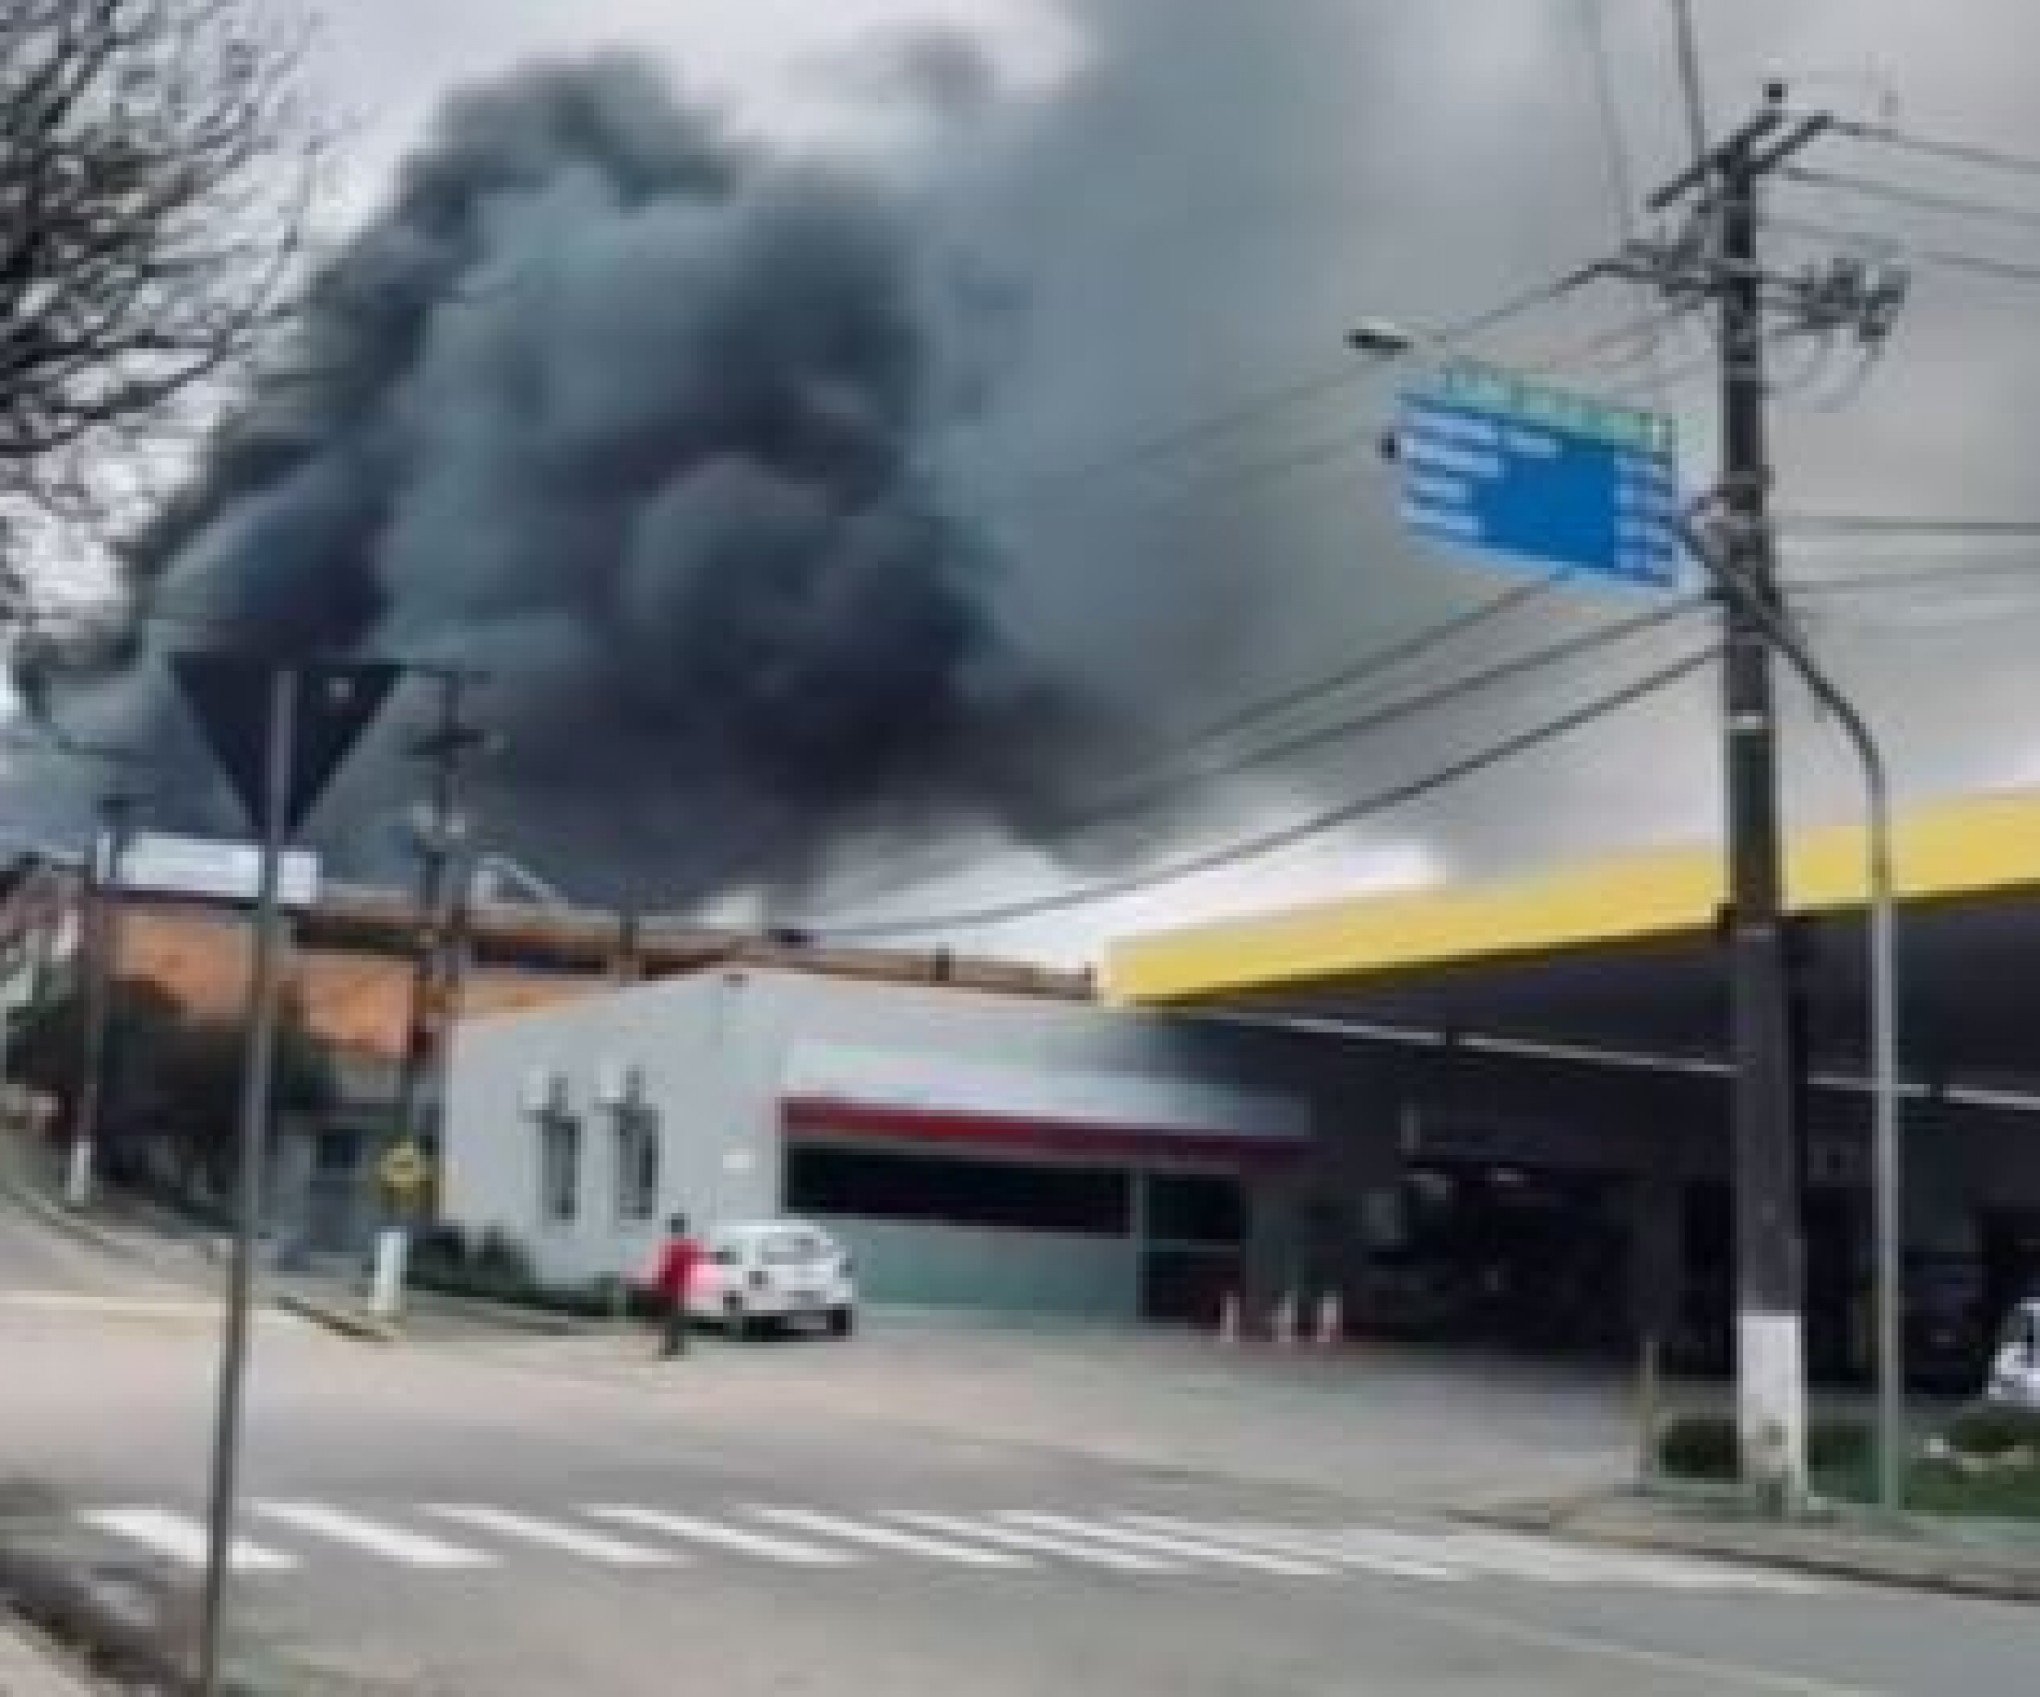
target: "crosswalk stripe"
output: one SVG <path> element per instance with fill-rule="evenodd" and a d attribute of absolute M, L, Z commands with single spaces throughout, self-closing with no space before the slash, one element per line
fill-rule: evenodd
<path fill-rule="evenodd" d="M 482 1505 L 462 1504 L 424 1504 L 425 1512 L 504 1537 L 566 1552 L 601 1564 L 620 1567 L 654 1567 L 675 1565 L 687 1559 L 675 1552 L 639 1544 L 547 1520 Z"/>
<path fill-rule="evenodd" d="M 1103 1540 L 1165 1555 L 1287 1577 L 1332 1577 L 1336 1570 L 1322 1562 L 1246 1549 L 1206 1538 L 1193 1538 L 1032 1511 L 1006 1511 L 998 1517 L 1006 1522 L 1089 1539 Z"/>
<path fill-rule="evenodd" d="M 756 1517 L 818 1535 L 909 1553 L 957 1565 L 984 1568 L 1030 1568 L 1037 1565 L 1025 1556 L 811 1510 L 753 1504 L 748 1511 Z"/>
<path fill-rule="evenodd" d="M 929 1531 L 975 1539 L 1034 1553 L 1060 1556 L 1073 1561 L 1125 1573 L 1167 1574 L 1184 1572 L 1180 1563 L 1048 1532 L 988 1523 L 963 1516 L 919 1511 L 893 1510 L 888 1517 Z"/>
<path fill-rule="evenodd" d="M 1253 1549 L 1403 1578 L 1445 1582 L 1461 1578 L 1463 1574 L 1430 1560 L 1413 1557 L 1391 1533 L 1381 1536 L 1344 1531 L 1325 1536 L 1306 1529 L 1225 1522 L 1201 1522 L 1143 1514 L 1120 1516 L 1124 1523 L 1169 1534 L 1212 1538 Z"/>
<path fill-rule="evenodd" d="M 79 1518 L 95 1528 L 140 1544 L 191 1568 L 204 1567 L 207 1555 L 207 1528 L 194 1518 L 159 1508 L 136 1507 L 85 1511 Z M 295 1558 L 238 1536 L 231 1541 L 229 1557 L 232 1570 L 242 1573 L 288 1572 L 299 1566 Z"/>
<path fill-rule="evenodd" d="M 591 1518 L 688 1541 L 716 1546 L 788 1565 L 812 1567 L 848 1566 L 860 1559 L 854 1554 L 799 1540 L 728 1525 L 722 1522 L 625 1505 L 593 1505 L 581 1510 Z"/>
<path fill-rule="evenodd" d="M 424 1569 L 472 1569 L 497 1565 L 495 1558 L 476 1549 L 368 1519 L 318 1503 L 283 1501 L 259 1501 L 251 1506 L 262 1516 L 314 1535 L 352 1546 L 405 1566 Z"/>

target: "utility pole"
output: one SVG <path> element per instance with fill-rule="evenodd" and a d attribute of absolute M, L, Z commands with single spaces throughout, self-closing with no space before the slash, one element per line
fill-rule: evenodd
<path fill-rule="evenodd" d="M 393 1125 L 394 1141 L 400 1145 L 418 1138 L 425 1084 L 439 1058 L 460 970 L 458 933 L 466 907 L 455 872 L 462 826 L 457 803 L 463 761 L 486 743 L 486 734 L 463 719 L 464 699 L 474 675 L 451 670 L 438 673 L 439 701 L 436 726 L 412 745 L 411 755 L 429 764 L 432 773 L 426 822 L 419 833 L 420 870 L 412 991 L 398 1078 Z"/>
<path fill-rule="evenodd" d="M 137 796 L 118 787 L 102 799 L 100 826 L 85 868 L 79 949 L 83 965 L 80 1071 L 65 1190 L 67 1204 L 76 1209 L 91 1205 L 97 1169 L 97 1148 L 106 1082 L 112 994 L 118 966 L 122 865 L 131 834 Z"/>
<path fill-rule="evenodd" d="M 1782 848 L 1775 706 L 1770 643 L 1753 600 L 1775 610 L 1778 590 L 1766 512 L 1771 474 L 1766 441 L 1765 318 L 1758 264 L 1758 174 L 1750 145 L 1727 150 L 1719 176 L 1720 322 L 1722 351 L 1721 496 L 1735 523 L 1730 564 L 1750 593 L 1725 600 L 1724 706 L 1729 878 L 1734 1213 L 1737 1267 L 1738 1423 L 1746 1477 L 1780 1507 L 1796 1506 L 1805 1490 L 1804 1279 L 1796 1056 L 1793 1049 L 1787 940 L 1783 923 Z"/>
<path fill-rule="evenodd" d="M 1767 177 L 1833 125 L 1827 114 L 1789 115 L 1783 85 L 1771 84 L 1759 113 L 1649 198 L 1654 213 L 1690 199 L 1696 213 L 1685 237 L 1631 244 L 1606 271 L 1657 287 L 1675 302 L 1713 301 L 1718 315 L 1721 351 L 1720 561 L 1725 628 L 1724 689 L 1729 972 L 1731 995 L 1733 1181 L 1736 1267 L 1737 1416 L 1743 1475 L 1766 1506 L 1789 1513 L 1806 1495 L 1803 1247 L 1798 1086 L 1804 1062 L 1794 1035 L 1790 942 L 1783 907 L 1783 859 L 1772 650 L 1790 630 L 1775 572 L 1768 506 L 1772 476 L 1767 443 L 1765 351 L 1773 305 L 1783 307 L 1793 328 L 1849 330 L 1872 352 L 1887 333 L 1906 287 L 1903 274 L 1845 261 L 1794 277 L 1772 275 L 1762 265 L 1760 196 Z"/>

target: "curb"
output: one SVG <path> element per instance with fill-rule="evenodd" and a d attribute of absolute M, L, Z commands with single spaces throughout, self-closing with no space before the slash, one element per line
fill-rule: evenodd
<path fill-rule="evenodd" d="M 103 1252 L 133 1261 L 146 1260 L 145 1256 L 135 1245 L 112 1234 L 29 1184 L 13 1177 L 0 1177 L 0 1193 L 35 1215 L 47 1225 Z"/>
<path fill-rule="evenodd" d="M 78 1668 L 63 1658 L 44 1632 L 0 1599 L 0 1678 L 18 1677 L 26 1681 L 27 1693 L 42 1693 L 44 1697 L 90 1697 L 90 1690 Z"/>
<path fill-rule="evenodd" d="M 1751 1565 L 1886 1588 L 1975 1599 L 2025 1603 L 2040 1602 L 2040 1570 L 2009 1569 L 1983 1564 L 1910 1559 L 1895 1549 L 1890 1556 L 1780 1547 L 1671 1526 L 1611 1526 L 1575 1517 L 1579 1510 L 1555 1504 L 1517 1509 L 1479 1509 L 1455 1511 L 1452 1518 L 1494 1530 L 1537 1533 L 1604 1547 L 1677 1554 Z"/>
<path fill-rule="evenodd" d="M 188 1671 L 166 1641 L 160 1619 L 115 1608 L 96 1591 L 87 1575 L 62 1562 L 0 1543 L 0 1632 L 19 1620 L 44 1642 L 77 1654 L 85 1671 L 73 1676 L 83 1690 L 94 1689 L 93 1680 L 113 1680 L 120 1689 L 137 1682 L 143 1689 L 174 1693 L 190 1690 Z"/>
<path fill-rule="evenodd" d="M 599 1335 L 611 1329 L 610 1322 L 565 1315 L 477 1298 L 450 1295 L 415 1286 L 404 1293 L 408 1312 L 421 1319 L 444 1318 L 498 1326 L 504 1329 L 545 1336 Z"/>
<path fill-rule="evenodd" d="M 269 1306 L 307 1320 L 326 1330 L 354 1341 L 393 1344 L 401 1340 L 401 1332 L 392 1325 L 359 1311 L 290 1291 L 271 1291 L 267 1297 Z"/>

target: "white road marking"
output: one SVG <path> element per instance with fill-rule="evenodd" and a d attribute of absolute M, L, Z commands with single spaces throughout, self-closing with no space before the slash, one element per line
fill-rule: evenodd
<path fill-rule="evenodd" d="M 924 1530 L 978 1540 L 1033 1553 L 1061 1556 L 1079 1563 L 1127 1573 L 1172 1574 L 1186 1571 L 1181 1563 L 1045 1531 L 995 1524 L 966 1516 L 895 1509 L 888 1516 Z"/>
<path fill-rule="evenodd" d="M 55 1313 L 77 1313 L 111 1317 L 210 1320 L 218 1319 L 218 1302 L 171 1296 L 105 1295 L 64 1290 L 12 1289 L 0 1292 L 0 1307 Z"/>
<path fill-rule="evenodd" d="M 634 1543 L 595 1532 L 484 1505 L 460 1504 L 423 1504 L 425 1512 L 510 1539 L 555 1549 L 608 1566 L 642 1568 L 676 1565 L 686 1559 L 675 1552 Z"/>
<path fill-rule="evenodd" d="M 258 1514 L 305 1532 L 351 1546 L 411 1568 L 444 1570 L 483 1568 L 497 1565 L 495 1557 L 475 1549 L 369 1519 L 318 1503 L 285 1501 L 260 1501 L 252 1505 Z"/>
<path fill-rule="evenodd" d="M 159 1508 L 135 1507 L 86 1511 L 79 1516 L 87 1525 L 140 1544 L 189 1567 L 203 1568 L 207 1553 L 207 1529 L 201 1522 L 188 1516 Z M 239 1537 L 231 1542 L 229 1559 L 233 1570 L 242 1573 L 268 1573 L 290 1571 L 299 1566 L 295 1558 Z"/>
<path fill-rule="evenodd" d="M 1067 1516 L 1026 1511 L 1007 1511 L 998 1516 L 1002 1521 L 1088 1539 L 1103 1540 L 1165 1555 L 1286 1577 L 1307 1578 L 1333 1577 L 1335 1569 L 1323 1562 L 1241 1548 L 1208 1539 L 1141 1530 Z"/>
<path fill-rule="evenodd" d="M 756 1517 L 821 1536 L 923 1556 L 957 1565 L 984 1568 L 1032 1568 L 1037 1564 L 1023 1556 L 812 1510 L 752 1504 L 747 1511 Z"/>
<path fill-rule="evenodd" d="M 1404 1578 L 1431 1581 L 1451 1581 L 1463 1578 L 1463 1573 L 1411 1553 L 1417 1539 L 1343 1529 L 1326 1535 L 1304 1528 L 1228 1522 L 1201 1522 L 1144 1514 L 1119 1516 L 1127 1524 L 1172 1535 L 1218 1539 L 1223 1543 Z"/>
<path fill-rule="evenodd" d="M 1519 1533 L 1453 1530 L 1438 1535 L 1439 1556 L 1502 1577 L 1557 1584 L 1628 1584 L 1684 1589 L 1755 1589 L 1787 1594 L 1809 1594 L 1820 1587 L 1801 1577 L 1723 1563 L 1672 1557 L 1645 1551 L 1585 1548 Z"/>
<path fill-rule="evenodd" d="M 860 1559 L 854 1554 L 803 1541 L 728 1525 L 722 1522 L 625 1505 L 593 1505 L 581 1510 L 589 1517 L 624 1526 L 727 1549 L 788 1565 L 818 1567 L 851 1565 Z"/>

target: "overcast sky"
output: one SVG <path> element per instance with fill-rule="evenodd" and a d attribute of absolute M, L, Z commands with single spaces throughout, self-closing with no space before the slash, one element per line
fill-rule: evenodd
<path fill-rule="evenodd" d="M 1019 639 L 1067 659 L 1167 740 L 1494 591 L 1503 573 L 1408 546 L 1394 532 L 1392 491 L 1363 442 L 1389 416 L 1386 385 L 1338 390 L 1146 460 L 1122 461 L 1127 446 L 1340 366 L 1340 330 L 1362 313 L 1447 323 L 1607 248 L 1618 236 L 1617 182 L 1647 188 L 1681 161 L 1686 139 L 1666 0 L 1601 0 L 1620 140 L 1612 155 L 1596 84 L 1586 0 L 359 0 L 330 9 L 322 69 L 354 138 L 335 223 L 363 214 L 444 94 L 533 57 L 628 43 L 661 54 L 684 85 L 728 106 L 740 127 L 815 153 L 857 154 L 916 183 L 1024 305 L 982 417 L 941 452 L 954 491 L 990 514 L 1013 569 L 1004 608 Z M 1709 681 L 1698 679 L 1663 700 L 1403 811 L 1212 876 L 961 937 L 1000 950 L 1079 956 L 1113 933 L 1363 886 L 1492 874 L 1605 844 L 1701 836 L 1719 825 Z M 2028 444 L 2040 419 L 2040 287 L 1925 267 L 1887 359 L 1846 393 L 1847 360 L 1781 397 L 1779 505 L 1784 509 L 1992 515 L 2034 512 Z M 1792 573 L 1950 568 L 1945 584 L 1809 597 L 1806 624 L 1888 736 L 1910 795 L 2040 780 L 2040 696 L 2028 656 L 2040 629 L 2040 585 L 1975 575 L 1979 561 L 2027 562 L 2031 547 L 1808 543 L 1787 551 Z M 1696 0 L 1714 123 L 1733 122 L 1773 72 L 1840 110 L 2040 153 L 2040 106 L 2030 97 L 2040 12 L 2029 0 Z M 1699 643 L 1697 622 L 1472 706 L 1213 794 L 1213 808 L 1149 855 L 1223 843 L 1420 773 Z M 818 916 L 944 911 L 1063 887 L 1125 862 L 1015 850 L 958 876 L 969 842 L 846 873 Z M 2009 220 L 1940 216 L 1833 192 L 1792 189 L 1779 208 L 1894 239 L 2040 264 L 2040 233 Z M 968 32 L 994 71 L 984 113 L 931 113 L 862 71 L 929 24 Z M 1395 681 L 1421 684 L 1637 604 L 1578 592 L 1549 601 Z M 1837 142 L 1821 163 L 2040 209 L 2040 179 L 1944 168 Z M 1686 325 L 1664 347 L 1691 485 L 1704 486 L 1712 447 L 1704 329 Z M 1490 346 L 1520 360 L 1566 348 L 1644 305 L 1611 287 L 1525 320 Z M 1804 718 L 1792 728 L 1793 797 L 1800 816 L 1849 816 L 1855 791 L 1828 728 Z M 1574 380 L 1647 399 L 1646 364 L 1616 362 Z"/>

